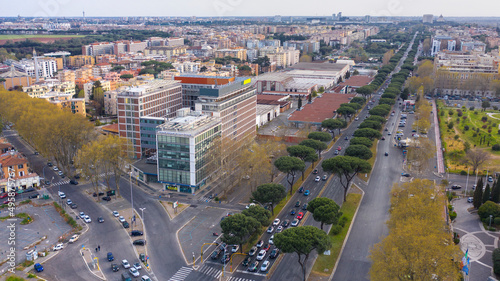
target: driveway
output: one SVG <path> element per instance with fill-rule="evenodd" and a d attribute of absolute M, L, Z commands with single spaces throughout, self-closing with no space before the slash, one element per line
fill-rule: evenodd
<path fill-rule="evenodd" d="M 463 198 L 453 201 L 453 205 L 456 212 L 457 216 L 453 224 L 453 230 L 460 235 L 460 248 L 465 253 L 468 249 L 471 262 L 469 276 L 470 274 L 470 280 L 487 280 L 487 278 L 494 275 L 492 271 L 493 262 L 492 261 L 492 252 L 498 245 L 498 236 L 495 232 L 485 231 L 483 225 L 480 221 L 477 212 L 472 213 L 467 210 L 472 207 L 472 203 L 468 203 L 465 198 Z"/>

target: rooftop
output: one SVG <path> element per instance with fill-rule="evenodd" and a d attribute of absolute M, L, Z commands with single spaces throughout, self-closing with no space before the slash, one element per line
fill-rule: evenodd
<path fill-rule="evenodd" d="M 313 63 L 301 62 L 299 63 L 294 65 L 290 67 L 291 69 L 300 70 L 310 70 L 329 71 L 340 71 L 347 66 L 347 64 L 331 63 L 327 62 L 321 63 Z"/>
<path fill-rule="evenodd" d="M 323 120 L 334 117 L 335 113 L 334 113 L 340 106 L 340 104 L 349 102 L 349 99 L 355 96 L 355 94 L 344 94 L 324 93 L 322 96 L 315 98 L 311 104 L 307 103 L 307 99 L 302 102 L 305 104 L 300 111 L 294 111 L 288 118 L 289 121 L 297 122 L 302 123 L 309 123 L 320 124 Z"/>
<path fill-rule="evenodd" d="M 356 76 L 352 76 L 344 82 L 340 83 L 339 86 L 343 86 L 360 87 L 367 85 L 372 81 L 373 81 L 373 77 L 361 75 L 354 75 Z"/>
<path fill-rule="evenodd" d="M 184 108 L 176 112 L 179 117 L 174 118 L 159 126 L 157 133 L 160 134 L 169 134 L 181 132 L 185 135 L 188 136 L 188 135 L 193 136 L 220 123 L 220 121 L 215 117 L 205 115 L 200 112 L 194 111 L 189 111 L 189 108 Z"/>

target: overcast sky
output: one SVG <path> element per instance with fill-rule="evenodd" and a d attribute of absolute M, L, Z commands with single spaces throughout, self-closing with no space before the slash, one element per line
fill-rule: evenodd
<path fill-rule="evenodd" d="M 220 0 L 142 0 L 138 1 L 120 0 L 87 0 L 83 1 L 69 0 L 1 0 L 0 16 L 15 16 L 20 15 L 24 17 L 42 16 L 57 17 L 69 17 L 82 16 L 82 10 L 88 17 L 115 16 L 168 16 L 172 17 L 181 16 L 272 16 L 276 15 L 289 16 L 329 16 L 333 13 L 341 12 L 345 16 L 361 16 L 365 15 L 380 16 L 419 16 L 426 14 L 449 16 L 500 16 L 500 0 L 419 0 L 415 1 L 411 0 L 319 0 Z"/>

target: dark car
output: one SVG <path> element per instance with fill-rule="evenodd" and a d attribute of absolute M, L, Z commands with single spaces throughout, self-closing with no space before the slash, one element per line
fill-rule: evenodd
<path fill-rule="evenodd" d="M 282 222 L 282 225 L 281 223 L 282 227 L 288 227 L 289 223 L 289 221 L 290 220 L 286 219 Z"/>
<path fill-rule="evenodd" d="M 98 217 L 98 221 L 99 223 L 103 223 L 104 221 L 103 217 L 99 216 L 101 217 Z"/>
<path fill-rule="evenodd" d="M 120 268 L 117 264 L 113 263 L 112 262 L 111 267 L 113 272 L 117 272 L 119 269 Z"/>
<path fill-rule="evenodd" d="M 297 201 L 295 205 L 295 207 L 300 207 L 301 204 L 300 201 Z"/>
<path fill-rule="evenodd" d="M 40 152 L 36 151 L 35 150 L 34 155 L 39 155 L 39 153 Z"/>
<path fill-rule="evenodd" d="M 270 248 L 270 244 L 266 243 L 262 248 L 263 250 L 268 251 Z"/>
<path fill-rule="evenodd" d="M 270 254 L 269 258 L 273 259 L 278 257 L 279 255 L 279 250 L 280 249 L 276 248 L 272 250 Z"/>
<path fill-rule="evenodd" d="M 307 210 L 308 205 L 309 204 L 305 203 L 302 208 L 302 210 Z"/>
<path fill-rule="evenodd" d="M 250 262 L 251 258 L 250 256 L 246 256 L 246 257 L 242 263 L 243 266 L 248 266 L 248 265 Z"/>
<path fill-rule="evenodd" d="M 408 173 L 402 173 L 401 175 L 405 177 L 410 177 L 410 174 Z"/>
<path fill-rule="evenodd" d="M 107 196 L 103 197 L 102 196 L 102 200 L 107 201 L 111 201 L 111 197 Z"/>
<path fill-rule="evenodd" d="M 290 215 L 295 215 L 296 211 L 293 209 L 290 211 Z"/>
<path fill-rule="evenodd" d="M 135 230 L 131 231 L 130 235 L 133 236 L 142 236 L 143 234 L 143 232 L 138 230 Z"/>
<path fill-rule="evenodd" d="M 122 224 L 124 228 L 129 228 L 130 226 L 128 222 L 126 221 L 125 220 Z"/>
<path fill-rule="evenodd" d="M 133 246 L 134 245 L 144 246 L 146 243 L 147 242 L 143 239 L 137 239 L 139 240 L 134 240 L 133 242 Z"/>
<path fill-rule="evenodd" d="M 304 191 L 304 187 L 300 187 L 298 190 L 299 193 L 302 193 Z"/>
<path fill-rule="evenodd" d="M 459 185 L 452 185 L 452 187 L 450 188 L 455 189 L 459 189 L 463 188 Z"/>
<path fill-rule="evenodd" d="M 97 193 L 94 192 L 93 195 L 93 197 L 97 197 L 98 196 Z"/>
<path fill-rule="evenodd" d="M 383 155 L 388 156 L 388 152 L 384 152 L 386 153 Z"/>
<path fill-rule="evenodd" d="M 211 259 L 215 260 L 218 259 L 219 255 L 220 252 L 216 250 L 214 250 L 211 255 L 211 257 L 210 255 Z"/>
<path fill-rule="evenodd" d="M 313 174 L 318 174 L 318 169 L 314 169 L 313 172 Z"/>
<path fill-rule="evenodd" d="M 25 190 L 24 189 L 24 193 L 32 192 L 36 190 L 35 189 L 31 187 L 32 188 L 29 188 Z"/>
<path fill-rule="evenodd" d="M 37 272 L 41 272 L 45 269 L 43 267 L 40 263 L 36 263 L 34 266 L 34 267 Z"/>
<path fill-rule="evenodd" d="M 73 177 L 76 179 L 80 179 L 80 175 L 77 174 Z"/>
<path fill-rule="evenodd" d="M 29 195 L 29 199 L 34 199 L 39 197 L 39 194 L 38 193 L 34 193 L 34 194 Z"/>
<path fill-rule="evenodd" d="M 48 161 L 47 166 L 52 167 L 53 165 L 50 161 L 49 163 Z"/>
<path fill-rule="evenodd" d="M 108 252 L 107 255 L 107 260 L 109 261 L 113 261 L 114 259 L 114 257 L 112 253 L 110 252 Z"/>
<path fill-rule="evenodd" d="M 259 263 L 258 261 L 253 261 L 255 262 L 251 263 L 247 270 L 251 272 L 252 272 L 256 271 Z"/>
<path fill-rule="evenodd" d="M 71 209 L 75 209 L 79 206 L 75 203 L 73 203 L 70 205 Z"/>
<path fill-rule="evenodd" d="M 70 184 L 74 185 L 78 185 L 78 182 L 76 180 L 72 179 L 71 181 L 70 179 Z"/>
<path fill-rule="evenodd" d="M 104 194 L 104 192 L 99 192 L 98 194 L 99 196 L 103 196 Z"/>
<path fill-rule="evenodd" d="M 230 259 L 230 254 L 226 254 L 220 259 L 222 260 L 220 260 L 222 264 L 226 264 L 229 263 Z"/>
<path fill-rule="evenodd" d="M 45 185 L 50 185 L 50 181 L 46 180 L 45 183 Z"/>

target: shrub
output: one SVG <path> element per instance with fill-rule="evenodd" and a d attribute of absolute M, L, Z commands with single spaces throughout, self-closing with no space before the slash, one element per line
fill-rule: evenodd
<path fill-rule="evenodd" d="M 487 128 L 487 125 L 483 125 L 482 128 L 485 129 Z"/>
<path fill-rule="evenodd" d="M 496 228 L 494 227 L 489 227 L 489 229 L 487 230 L 492 231 L 496 231 Z"/>
<path fill-rule="evenodd" d="M 464 128 L 465 131 L 468 131 L 469 130 L 469 126 L 467 125 L 465 125 Z"/>
<path fill-rule="evenodd" d="M 460 139 L 459 138 L 459 135 L 455 135 L 454 138 L 456 140 Z"/>
<path fill-rule="evenodd" d="M 500 206 L 495 203 L 491 201 L 486 201 L 478 210 L 478 214 L 482 220 L 482 221 L 488 223 L 489 221 L 489 216 L 491 215 L 494 217 L 500 216 Z"/>
<path fill-rule="evenodd" d="M 448 126 L 448 129 L 452 129 L 454 125 L 454 123 L 453 122 L 449 122 L 447 126 Z"/>
<path fill-rule="evenodd" d="M 440 114 L 440 116 L 444 116 L 444 111 L 441 111 Z"/>
<path fill-rule="evenodd" d="M 331 234 L 335 235 L 339 234 L 342 230 L 342 226 L 341 226 L 337 224 L 337 225 L 332 226 L 331 230 L 330 231 Z"/>
<path fill-rule="evenodd" d="M 448 113 L 449 113 L 449 114 L 451 117 L 454 113 L 452 109 L 450 109 Z"/>
<path fill-rule="evenodd" d="M 338 224 L 343 227 L 345 227 L 346 222 L 347 224 L 348 218 L 346 216 L 342 216 L 339 220 Z"/>
<path fill-rule="evenodd" d="M 455 220 L 457 216 L 457 213 L 454 211 L 450 213 L 450 218 L 453 222 L 454 218 Z"/>
<path fill-rule="evenodd" d="M 454 238 L 453 240 L 456 246 L 457 245 L 460 243 L 460 239 L 458 238 Z"/>
<path fill-rule="evenodd" d="M 493 106 L 494 111 L 495 110 L 498 110 L 498 106 Z"/>
<path fill-rule="evenodd" d="M 476 111 L 474 111 L 474 114 L 477 115 L 479 113 Z"/>
<path fill-rule="evenodd" d="M 472 105 L 469 109 L 470 111 L 474 111 L 475 107 L 473 106 Z"/>
<path fill-rule="evenodd" d="M 494 224 L 498 226 L 500 226 L 500 217 L 495 217 L 494 220 Z"/>
<path fill-rule="evenodd" d="M 483 116 L 481 119 L 482 122 L 487 122 L 488 120 L 487 116 Z"/>
<path fill-rule="evenodd" d="M 460 173 L 460 175 L 467 175 L 467 172 L 465 170 L 461 170 Z"/>
<path fill-rule="evenodd" d="M 492 146 L 492 150 L 495 151 L 500 151 L 500 144 L 496 144 Z"/>
<path fill-rule="evenodd" d="M 448 208 L 449 212 L 452 212 L 453 210 L 453 206 L 450 204 L 448 204 Z"/>

